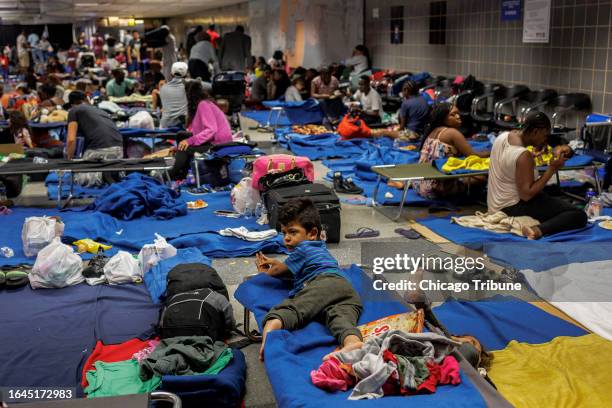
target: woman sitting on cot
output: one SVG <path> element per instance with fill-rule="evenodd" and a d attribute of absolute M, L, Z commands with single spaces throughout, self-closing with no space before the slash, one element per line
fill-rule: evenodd
<path fill-rule="evenodd" d="M 542 236 L 584 227 L 588 221 L 584 211 L 578 209 L 566 201 L 548 195 L 542 191 L 547 183 L 571 155 L 571 148 L 563 146 L 553 149 L 554 156 L 543 174 L 537 175 L 535 157 L 526 147 L 531 146 L 539 150 L 545 145 L 550 134 L 551 126 L 550 120 L 544 113 L 535 111 L 528 114 L 522 129 L 502 133 L 496 139 L 492 147 L 489 172 L 487 201 L 489 213 L 501 211 L 510 216 L 530 216 L 541 223 L 535 227 L 523 227 L 523 235 L 530 239 L 538 239 Z"/>
<path fill-rule="evenodd" d="M 191 132 L 179 132 L 177 138 L 182 139 L 178 145 L 173 168 L 169 171 L 171 179 L 176 180 L 185 178 L 192 159 L 195 153 L 203 153 L 209 150 L 212 145 L 232 142 L 232 132 L 228 121 L 224 113 L 215 103 L 205 89 L 201 81 L 194 80 L 189 82 L 187 89 L 187 129 Z"/>
<path fill-rule="evenodd" d="M 432 163 L 437 159 L 452 157 L 465 157 L 474 155 L 485 158 L 489 156 L 489 152 L 476 152 L 458 129 L 462 123 L 458 108 L 449 103 L 441 103 L 434 106 L 431 112 L 429 123 L 425 131 L 426 136 L 421 145 L 419 163 Z M 483 183 L 484 179 L 480 177 L 469 177 L 469 178 L 449 180 L 426 180 L 412 183 L 418 195 L 428 198 L 437 198 L 455 195 L 462 192 L 467 183 Z"/>

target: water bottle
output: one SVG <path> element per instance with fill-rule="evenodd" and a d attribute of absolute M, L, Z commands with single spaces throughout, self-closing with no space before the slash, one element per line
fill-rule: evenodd
<path fill-rule="evenodd" d="M 191 168 L 188 171 L 186 179 L 186 183 L 188 186 L 192 186 L 196 184 L 196 182 L 195 177 Z"/>
<path fill-rule="evenodd" d="M 9 198 L 7 196 L 7 192 L 6 188 L 3 183 L 0 182 L 0 201 L 5 201 Z"/>
<path fill-rule="evenodd" d="M 255 217 L 258 221 L 262 215 L 264 211 L 264 209 L 263 205 L 260 200 L 260 202 L 257 203 L 255 210 Z"/>
<path fill-rule="evenodd" d="M 33 163 L 36 164 L 44 164 L 48 163 L 48 160 L 42 157 L 38 157 L 38 156 L 33 158 Z"/>
<path fill-rule="evenodd" d="M 586 196 L 585 196 L 587 204 L 589 203 L 592 198 L 596 196 L 596 194 L 593 188 L 589 188 L 586 193 Z"/>

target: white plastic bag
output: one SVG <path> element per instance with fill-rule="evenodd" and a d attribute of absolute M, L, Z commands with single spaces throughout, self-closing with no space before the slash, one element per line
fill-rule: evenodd
<path fill-rule="evenodd" d="M 138 256 L 139 265 L 143 275 L 147 272 L 161 260 L 173 257 L 177 254 L 177 249 L 166 241 L 166 239 L 160 235 L 156 233 L 156 238 L 153 244 L 147 244 L 143 246 Z"/>
<path fill-rule="evenodd" d="M 129 119 L 129 128 L 138 128 L 154 130 L 155 127 L 153 117 L 146 111 L 140 111 L 133 115 Z"/>
<path fill-rule="evenodd" d="M 253 213 L 256 209 L 257 205 L 260 201 L 260 196 L 259 191 L 252 187 L 252 181 L 251 177 L 244 177 L 239 183 L 235 185 L 231 192 L 231 202 L 235 212 L 243 215 L 247 212 Z"/>
<path fill-rule="evenodd" d="M 138 283 L 142 282 L 142 273 L 137 260 L 129 253 L 124 251 L 120 251 L 110 259 L 108 261 L 103 268 L 105 276 L 109 284 Z"/>
<path fill-rule="evenodd" d="M 64 224 L 55 218 L 44 216 L 42 217 L 29 217 L 25 219 L 22 231 L 22 241 L 24 254 L 28 257 L 34 257 L 56 237 L 62 236 L 64 231 Z"/>
<path fill-rule="evenodd" d="M 29 280 L 33 289 L 42 288 L 60 288 L 81 283 L 84 279 L 82 272 L 83 267 L 81 258 L 75 253 L 72 247 L 61 243 L 60 237 L 55 237 L 52 242 L 39 252 L 32 270 L 29 276 Z"/>

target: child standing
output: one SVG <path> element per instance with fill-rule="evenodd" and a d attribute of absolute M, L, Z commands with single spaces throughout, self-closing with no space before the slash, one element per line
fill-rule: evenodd
<path fill-rule="evenodd" d="M 281 329 L 294 330 L 302 327 L 314 320 L 324 321 L 327 327 L 342 346 L 342 352 L 359 348 L 363 345 L 361 333 L 356 327 L 357 321 L 363 308 L 359 297 L 320 237 L 322 229 L 320 216 L 318 211 L 310 199 L 292 199 L 280 209 L 279 218 L 284 236 L 284 242 L 291 253 L 284 262 L 266 256 L 260 253 L 257 254 L 257 266 L 259 271 L 274 277 L 288 276 L 293 278 L 294 286 L 288 298 L 270 310 L 263 321 L 262 345 L 260 349 L 260 360 L 263 360 L 266 337 L 270 331 Z"/>
<path fill-rule="evenodd" d="M 8 126 L 9 124 L 9 130 L 14 139 L 15 143 L 24 146 L 22 147 L 32 148 L 34 147 L 32 142 L 30 133 L 25 115 L 20 111 L 16 110 L 12 110 L 9 115 Z"/>

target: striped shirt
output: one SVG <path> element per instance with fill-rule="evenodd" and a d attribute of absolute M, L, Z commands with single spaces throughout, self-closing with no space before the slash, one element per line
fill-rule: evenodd
<path fill-rule="evenodd" d="M 321 241 L 301 241 L 294 249 L 285 261 L 285 265 L 294 276 L 294 289 L 289 293 L 290 297 L 294 296 L 303 288 L 305 283 L 311 279 L 321 274 L 332 274 L 347 278 L 345 274 L 340 271 L 337 261 L 329 252 L 326 247 L 325 242 Z"/>

